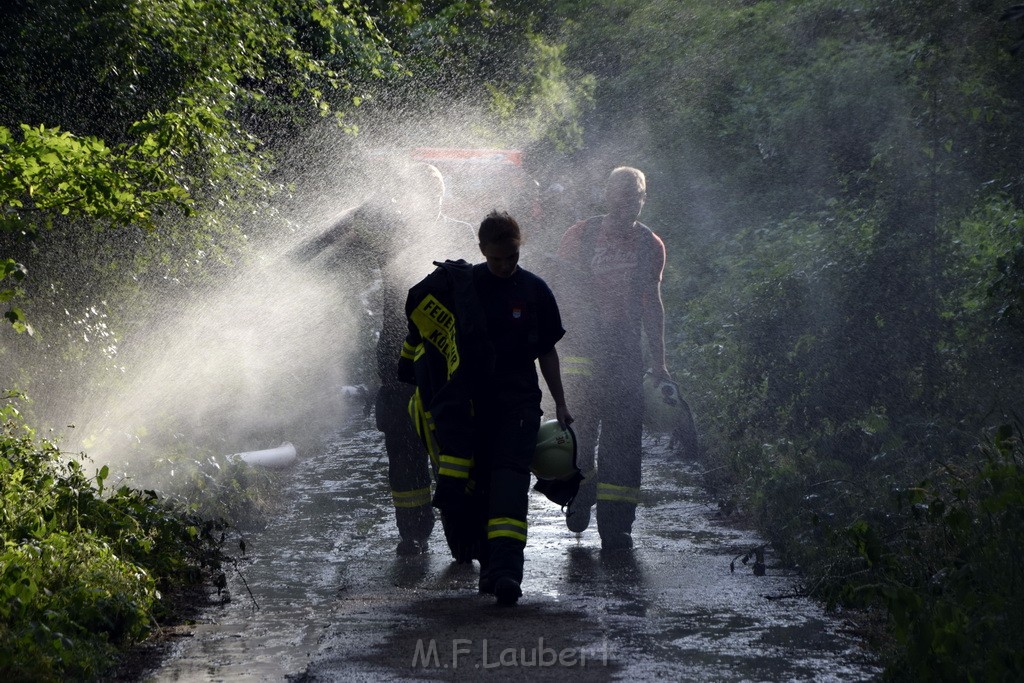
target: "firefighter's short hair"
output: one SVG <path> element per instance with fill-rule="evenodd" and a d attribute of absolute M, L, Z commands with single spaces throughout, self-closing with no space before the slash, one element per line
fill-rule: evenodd
<path fill-rule="evenodd" d="M 519 224 L 511 215 L 504 211 L 492 210 L 481 223 L 478 233 L 479 243 L 481 247 L 489 245 L 504 245 L 509 244 L 519 247 L 523 240 L 522 234 Z"/>

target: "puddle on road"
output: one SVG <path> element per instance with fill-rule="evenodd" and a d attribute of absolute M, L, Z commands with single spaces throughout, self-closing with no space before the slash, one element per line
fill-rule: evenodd
<path fill-rule="evenodd" d="M 185 638 L 150 681 L 315 680 L 477 680 L 651 679 L 738 681 L 854 681 L 875 679 L 880 671 L 836 618 L 803 599 L 767 600 L 763 596 L 794 593 L 794 578 L 776 573 L 755 578 L 746 566 L 730 574 L 729 560 L 760 542 L 749 532 L 721 526 L 713 518 L 713 509 L 685 484 L 685 465 L 671 459 L 662 446 L 648 441 L 644 473 L 649 503 L 638 513 L 634 552 L 603 554 L 594 526 L 578 537 L 566 530 L 560 509 L 533 493 L 523 600 L 514 610 L 496 608 L 491 597 L 475 595 L 476 570 L 450 562 L 438 524 L 428 555 L 398 559 L 381 436 L 367 422 L 339 434 L 324 453 L 301 460 L 285 477 L 290 507 L 261 532 L 247 537 L 250 558 L 242 571 L 261 608 L 255 611 L 238 577 L 230 579 L 233 602 L 207 611 L 192 638 Z"/>

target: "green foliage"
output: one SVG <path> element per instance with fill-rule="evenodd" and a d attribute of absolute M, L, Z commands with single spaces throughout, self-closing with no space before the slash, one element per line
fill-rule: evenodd
<path fill-rule="evenodd" d="M 844 550 L 864 567 L 864 576 L 845 584 L 846 598 L 861 604 L 883 603 L 890 614 L 898 655 L 889 672 L 893 677 L 923 680 L 1014 680 L 1024 674 L 1024 621 L 1024 583 L 1016 554 L 1024 541 L 1024 474 L 1020 433 L 1007 425 L 996 430 L 991 441 L 980 452 L 962 462 L 945 464 L 915 486 L 894 489 L 885 522 L 869 523 L 861 519 L 846 528 Z"/>
<path fill-rule="evenodd" d="M 246 109 L 265 103 L 262 115 L 301 116 L 310 106 L 316 115 L 348 102 L 356 83 L 394 68 L 384 38 L 359 3 L 324 0 L 279 0 L 258 4 L 204 0 L 149 0 L 126 7 L 110 1 L 84 3 L 73 0 L 51 0 L 31 7 L 15 5 L 4 23 L 4 60 L 13 67 L 5 77 L 22 101 L 18 109 L 11 100 L 0 105 L 1 120 L 62 123 L 63 128 L 121 142 L 134 122 L 167 115 L 190 127 L 188 138 L 216 156 L 216 142 L 245 143 L 252 131 L 240 120 Z M 53 79 L 57 86 L 43 91 L 33 86 Z M 186 161 L 190 148 L 177 155 L 177 164 Z M 63 82 L 74 74 L 80 82 Z M 51 29 L 59 23 L 63 28 L 59 34 Z"/>
<path fill-rule="evenodd" d="M 15 282 L 23 281 L 27 272 L 23 265 L 9 258 L 0 261 L 0 282 L 8 278 Z M 27 323 L 25 314 L 20 308 L 13 306 L 3 315 L 18 333 L 26 332 L 32 335 L 32 327 Z M 16 288 L 0 289 L 0 303 L 6 302 L 16 297 L 18 292 Z"/>
<path fill-rule="evenodd" d="M 491 108 L 509 130 L 506 134 L 515 139 L 526 139 L 545 146 L 552 152 L 563 154 L 575 151 L 582 146 L 582 119 L 591 106 L 596 82 L 592 75 L 581 75 L 566 67 L 563 58 L 565 46 L 551 42 L 537 34 L 529 39 L 530 48 L 522 63 L 519 76 L 509 85 L 487 84 L 492 98 Z"/>
<path fill-rule="evenodd" d="M 985 254 L 989 259 L 994 257 L 997 275 L 988 281 L 988 286 L 979 299 L 990 299 L 997 304 L 999 319 L 1019 331 L 1024 331 L 1024 229 L 1024 218 L 1021 211 L 1010 202 L 1004 201 L 992 205 L 984 215 L 978 217 L 979 228 L 987 232 L 980 237 L 995 249 L 1002 249 L 994 254 L 990 252 Z"/>
<path fill-rule="evenodd" d="M 720 491 L 725 507 L 739 500 L 786 560 L 806 570 L 809 589 L 834 601 L 855 600 L 888 608 L 903 657 L 891 670 L 903 678 L 1012 679 L 1020 676 L 1018 628 L 1020 569 L 1009 548 L 1019 547 L 1012 504 L 991 513 L 996 489 L 1017 478 L 1007 454 L 969 455 L 983 432 L 1021 412 L 1023 264 L 1020 218 L 1024 197 L 1020 173 L 1024 64 L 1007 51 L 1015 37 L 994 21 L 1005 8 L 1000 3 L 787 1 L 779 2 L 563 2 L 567 65 L 597 74 L 593 112 L 584 118 L 584 144 L 600 149 L 602 169 L 625 161 L 648 172 L 650 201 L 643 216 L 667 242 L 669 263 L 664 290 L 670 363 L 701 424 L 710 483 Z M 890 492 L 914 490 L 924 498 L 890 506 Z M 966 498 L 952 496 L 953 482 L 935 473 L 957 472 Z M 1001 583 L 972 597 L 967 588 L 981 581 Z"/>
<path fill-rule="evenodd" d="M 394 136 L 419 130 L 424 121 L 440 120 L 430 135 L 413 132 L 409 144 L 414 146 L 436 144 L 438 140 L 455 140 L 450 144 L 469 144 L 458 140 L 460 131 L 452 130 L 450 118 L 459 113 L 472 112 L 468 132 L 477 143 L 538 150 L 533 173 L 552 155 L 577 151 L 582 145 L 582 119 L 591 106 L 595 79 L 583 70 L 566 66 L 565 45 L 558 28 L 559 23 L 548 4 L 513 0 L 449 0 L 428 3 L 369 0 L 366 5 L 399 57 L 402 69 L 381 81 L 373 93 L 372 101 L 351 118 L 372 128 L 384 120 L 395 123 Z"/>
<path fill-rule="evenodd" d="M 279 484 L 275 477 L 264 468 L 250 466 L 241 460 L 215 454 L 171 449 L 167 448 L 142 473 L 129 462 L 124 463 L 126 480 L 139 488 L 156 488 L 164 492 L 166 496 L 202 519 L 229 519 L 233 526 L 240 529 L 261 528 L 266 522 L 266 516 L 279 502 L 274 494 Z M 139 453 L 127 457 L 143 459 L 145 454 Z"/>
<path fill-rule="evenodd" d="M 153 208 L 176 203 L 186 207 L 190 204 L 187 193 L 162 166 L 164 158 L 170 155 L 170 147 L 150 137 L 114 152 L 96 137 L 79 138 L 67 132 L 21 124 L 22 141 L 16 141 L 7 128 L 0 128 L 0 195 L 4 200 L 4 222 L 0 228 L 10 232 L 26 232 L 34 224 L 28 217 L 34 214 L 53 214 L 68 215 L 73 210 L 78 214 L 119 224 L 152 225 Z"/>
<path fill-rule="evenodd" d="M 101 287 L 83 287 L 81 292 L 112 294 L 110 279 L 128 289 L 151 260 L 187 260 L 196 250 L 174 253 L 199 241 L 199 253 L 217 253 L 233 242 L 232 212 L 250 213 L 275 188 L 266 176 L 273 158 L 261 136 L 353 106 L 356 85 L 398 68 L 386 41 L 359 4 L 326 0 L 281 0 L 271 3 L 159 0 L 131 4 L 50 0 L 40 4 L 7 6 L 0 28 L 0 84 L 7 95 L 0 102 L 0 254 L 36 274 L 59 270 L 79 287 L 94 280 L 93 267 L 105 272 Z M 129 232 L 131 240 L 115 234 L 104 239 L 89 258 L 62 259 L 61 245 L 98 241 L 87 234 L 110 225 Z M 5 300 L 25 297 L 37 309 L 45 309 L 50 281 L 0 291 Z M 11 309 L 6 317 L 20 330 L 26 330 L 24 307 Z M 130 263 L 117 267 L 105 258 L 113 242 L 117 259 Z M 149 228 L 152 236 L 136 239 L 130 228 Z M 182 220 L 197 209 L 201 211 L 192 221 Z M 40 319 L 37 328 L 55 322 Z M 20 141 L 10 131 L 20 129 Z"/>
<path fill-rule="evenodd" d="M 1015 678 L 1021 665 L 1012 653 L 1021 643 L 990 633 L 993 624 L 1015 621 L 1021 572 L 1009 549 L 1018 544 L 1012 505 L 991 515 L 995 487 L 1020 475 L 1006 447 L 988 451 L 984 458 L 965 457 L 986 421 L 1016 409 L 1021 371 L 1020 336 L 1000 320 L 1001 301 L 991 297 L 1005 280 L 999 256 L 1019 243 L 1017 207 L 1002 195 L 984 197 L 960 218 L 940 227 L 925 264 L 936 264 L 931 276 L 902 262 L 922 254 L 886 232 L 884 218 L 838 202 L 816 216 L 800 217 L 740 234 L 718 265 L 730 277 L 715 297 L 690 304 L 691 334 L 687 372 L 712 442 L 710 452 L 730 472 L 720 486 L 733 486 L 785 559 L 804 568 L 814 592 L 831 600 L 886 607 L 897 643 L 890 669 L 911 678 L 963 680 L 967 677 Z M 879 283 L 880 272 L 905 284 L 893 288 Z M 927 282 L 933 296 L 917 298 Z M 897 491 L 896 506 L 886 502 L 890 491 Z M 978 565 L 964 566 L 965 558 L 977 558 Z M 956 474 L 960 493 L 951 494 Z"/>
<path fill-rule="evenodd" d="M 0 646 L 0 659 L 7 661 L 5 669 L 21 676 L 36 678 L 55 678 L 61 675 L 90 676 L 97 674 L 113 655 L 111 646 L 139 640 L 150 628 L 150 611 L 158 596 L 150 576 L 139 567 L 121 560 L 102 539 L 83 531 L 46 533 L 41 540 L 8 545 L 0 559 L 4 629 Z"/>
<path fill-rule="evenodd" d="M 7 403 L 0 439 L 0 577 L 0 668 L 19 679 L 50 680 L 99 676 L 110 663 L 114 648 L 142 640 L 165 610 L 160 591 L 200 579 L 204 572 L 220 572 L 224 556 L 221 551 L 224 524 L 205 520 L 194 513 L 160 499 L 154 491 L 142 491 L 123 486 L 108 495 L 104 491 L 109 471 L 105 466 L 90 477 L 78 461 L 66 459 L 52 443 L 34 440 L 32 431 L 21 426 L 12 403 Z"/>
<path fill-rule="evenodd" d="M 649 211 L 680 225 L 700 224 L 702 234 L 726 233 L 814 208 L 844 192 L 865 201 L 907 202 L 908 212 L 896 220 L 902 222 L 924 206 L 913 193 L 928 193 L 931 181 L 941 178 L 942 192 L 953 200 L 973 191 L 979 182 L 1002 178 L 1022 143 L 1008 123 L 1019 110 L 1020 65 L 1012 63 L 992 19 L 993 2 L 967 6 L 947 1 L 910 10 L 906 4 L 837 1 L 624 3 L 614 0 L 587 3 L 565 0 L 558 5 L 568 17 L 566 62 L 599 75 L 595 113 L 586 119 L 589 143 L 606 145 L 614 155 L 642 162 L 654 181 L 665 179 L 662 195 L 652 191 Z"/>
<path fill-rule="evenodd" d="M 161 212 L 165 206 L 177 205 L 187 211 L 192 203 L 188 194 L 162 166 L 171 151 L 147 137 L 140 143 L 122 145 L 119 150 L 112 150 L 96 137 L 79 138 L 67 132 L 22 124 L 20 142 L 5 128 L 0 128 L 0 232 L 18 240 L 36 239 L 39 231 L 51 223 L 54 216 L 66 216 L 72 213 L 108 224 L 152 226 L 153 212 Z M 8 277 L 17 282 L 23 282 L 27 272 L 22 264 L 8 258 L 0 262 L 0 283 Z M 4 315 L 17 332 L 32 332 L 22 308 L 13 305 Z M 0 302 L 9 302 L 18 296 L 17 288 L 0 289 Z"/>

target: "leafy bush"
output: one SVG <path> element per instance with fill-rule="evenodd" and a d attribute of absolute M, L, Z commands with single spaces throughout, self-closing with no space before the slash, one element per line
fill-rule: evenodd
<path fill-rule="evenodd" d="M 897 645 L 889 675 L 917 680 L 1019 680 L 1024 674 L 1024 576 L 1017 555 L 1024 544 L 1024 445 L 1019 431 L 1005 425 L 997 430 L 991 441 L 963 463 L 943 465 L 916 486 L 893 489 L 889 509 L 872 521 L 861 519 L 847 527 L 841 537 L 850 558 L 860 563 L 864 571 L 844 585 L 845 598 L 859 604 L 882 604 L 888 609 Z"/>
<path fill-rule="evenodd" d="M 57 531 L 45 534 L 44 538 L 19 544 L 7 543 L 0 561 L 0 594 L 2 598 L 0 609 L 6 628 L 0 648 L 0 656 L 11 659 L 7 665 L 20 674 L 35 677 L 93 674 L 100 671 L 113 652 L 112 646 L 139 640 L 149 631 L 154 604 L 159 597 L 152 576 L 139 566 L 121 559 L 104 539 L 83 529 L 71 532 Z"/>
<path fill-rule="evenodd" d="M 103 466 L 93 478 L 86 475 L 79 461 L 67 460 L 52 443 L 37 440 L 31 430 L 19 425 L 13 406 L 6 406 L 0 437 L 0 586 L 0 668 L 17 678 L 49 680 L 98 676 L 108 664 L 114 649 L 143 639 L 166 609 L 159 591 L 198 581 L 206 571 L 221 575 L 225 523 L 204 520 L 192 511 L 159 498 L 154 491 L 141 491 L 124 486 L 106 496 L 103 488 L 109 470 Z"/>
<path fill-rule="evenodd" d="M 273 495 L 277 482 L 274 474 L 261 467 L 252 467 L 240 460 L 217 454 L 182 453 L 170 454 L 157 459 L 147 473 L 146 486 L 162 489 L 166 495 L 204 519 L 228 519 L 233 526 L 242 530 L 264 527 L 266 514 L 280 502 Z M 138 478 L 129 481 L 144 481 Z"/>

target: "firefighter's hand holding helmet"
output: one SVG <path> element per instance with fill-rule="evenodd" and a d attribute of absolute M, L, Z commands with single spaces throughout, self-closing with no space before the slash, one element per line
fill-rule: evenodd
<path fill-rule="evenodd" d="M 566 405 L 564 403 L 560 405 L 556 405 L 556 419 L 558 424 L 563 430 L 567 430 L 575 420 L 569 412 Z"/>
<path fill-rule="evenodd" d="M 659 367 L 656 366 L 652 368 L 649 374 L 653 379 L 654 381 L 659 383 L 664 382 L 674 383 L 674 382 L 665 364 Z"/>

